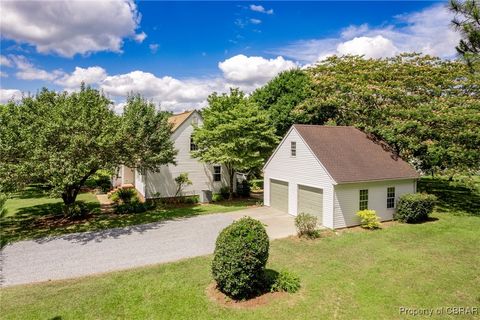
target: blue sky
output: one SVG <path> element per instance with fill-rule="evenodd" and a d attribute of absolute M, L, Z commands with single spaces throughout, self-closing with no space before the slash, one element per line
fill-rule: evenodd
<path fill-rule="evenodd" d="M 223 92 L 233 85 L 250 92 L 284 70 L 311 64 L 333 54 L 360 54 L 374 58 L 390 56 L 406 51 L 422 52 L 448 58 L 454 57 L 458 36 L 449 27 L 451 15 L 445 8 L 445 2 L 410 1 L 368 2 L 363 1 L 347 2 L 167 2 L 150 1 L 135 2 L 124 0 L 111 2 L 103 1 L 5 2 L 1 2 L 1 101 L 20 96 L 22 92 L 34 92 L 43 86 L 58 90 L 76 90 L 81 81 L 102 89 L 120 107 L 128 92 L 137 91 L 167 109 L 175 111 L 203 106 L 209 93 L 213 91 Z"/>

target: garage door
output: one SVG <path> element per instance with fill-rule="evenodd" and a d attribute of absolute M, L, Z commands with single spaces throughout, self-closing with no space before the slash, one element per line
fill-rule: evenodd
<path fill-rule="evenodd" d="M 275 208 L 284 212 L 288 212 L 288 183 L 278 180 L 270 179 L 270 203 L 271 207 Z"/>
<path fill-rule="evenodd" d="M 297 213 L 308 213 L 314 215 L 318 217 L 318 223 L 322 225 L 323 201 L 323 191 L 322 189 L 305 186 L 299 185 L 298 188 L 298 206 Z"/>

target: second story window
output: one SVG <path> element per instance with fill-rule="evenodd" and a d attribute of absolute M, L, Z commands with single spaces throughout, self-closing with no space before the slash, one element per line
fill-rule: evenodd
<path fill-rule="evenodd" d="M 291 141 L 291 155 L 292 157 L 296 157 L 296 143 L 295 141 Z"/>
<path fill-rule="evenodd" d="M 221 181 L 221 166 L 217 165 L 216 165 L 212 168 L 214 169 L 213 176 L 213 180 L 216 182 Z"/>
<path fill-rule="evenodd" d="M 190 151 L 194 151 L 198 149 L 197 145 L 194 142 L 193 138 L 191 136 L 190 138 Z"/>

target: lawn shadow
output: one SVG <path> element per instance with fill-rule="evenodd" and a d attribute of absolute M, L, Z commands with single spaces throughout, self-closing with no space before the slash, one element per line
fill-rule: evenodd
<path fill-rule="evenodd" d="M 436 195 L 438 199 L 436 207 L 436 211 L 440 213 L 450 213 L 456 215 L 468 215 L 480 217 L 480 195 L 477 190 L 473 190 L 463 186 L 452 185 L 447 179 L 435 178 L 437 179 L 425 178 L 418 181 L 418 191 L 425 192 Z"/>

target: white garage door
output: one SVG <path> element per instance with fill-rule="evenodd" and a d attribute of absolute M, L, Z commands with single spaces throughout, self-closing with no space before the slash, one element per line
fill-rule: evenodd
<path fill-rule="evenodd" d="M 272 179 L 270 179 L 270 203 L 271 207 L 275 208 L 284 212 L 288 212 L 288 182 L 281 181 Z"/>
<path fill-rule="evenodd" d="M 323 190 L 318 188 L 308 187 L 309 186 L 298 185 L 298 206 L 297 213 L 306 213 L 311 214 L 318 217 L 318 223 L 322 225 L 323 207 Z"/>

